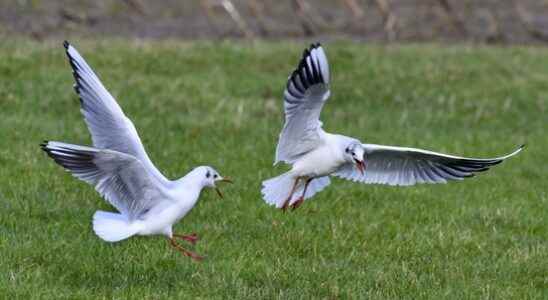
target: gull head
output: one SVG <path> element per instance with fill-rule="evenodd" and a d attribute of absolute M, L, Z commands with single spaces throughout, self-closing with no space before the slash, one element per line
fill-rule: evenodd
<path fill-rule="evenodd" d="M 208 187 L 215 189 L 219 197 L 223 198 L 223 195 L 219 189 L 216 185 L 219 182 L 223 182 L 232 183 L 232 180 L 227 177 L 222 177 L 216 170 L 211 167 L 207 166 L 201 166 L 203 167 L 198 167 L 199 173 L 202 177 L 203 186 Z"/>
<path fill-rule="evenodd" d="M 344 152 L 345 160 L 348 162 L 353 163 L 357 166 L 356 167 L 360 172 L 363 176 L 366 166 L 364 161 L 365 157 L 365 150 L 363 146 L 360 142 L 356 141 L 352 141 L 352 142 L 346 145 Z"/>

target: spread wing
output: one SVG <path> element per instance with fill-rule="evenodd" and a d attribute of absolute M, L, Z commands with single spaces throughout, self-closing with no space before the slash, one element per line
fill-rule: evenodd
<path fill-rule="evenodd" d="M 146 212 L 156 204 L 166 198 L 157 180 L 146 171 L 142 162 L 133 156 L 113 150 L 102 150 L 94 148 L 58 142 L 48 141 L 41 145 L 42 149 L 59 164 L 79 179 L 93 186 L 106 200 L 131 221 L 137 219 L 142 214 Z"/>
<path fill-rule="evenodd" d="M 467 158 L 443 154 L 420 149 L 388 146 L 369 144 L 364 144 L 365 150 L 365 162 L 366 168 L 363 175 L 357 170 L 353 164 L 345 164 L 333 175 L 353 181 L 371 184 L 382 184 L 406 186 L 414 185 L 420 183 L 445 183 L 449 180 L 461 180 L 467 177 L 472 177 L 475 173 L 485 171 L 491 167 L 520 152 L 524 146 L 507 155 L 495 158 L 483 159 Z"/>
<path fill-rule="evenodd" d="M 321 144 L 323 132 L 319 118 L 323 105 L 328 98 L 330 93 L 329 88 L 329 68 L 327 59 L 323 49 L 320 44 L 311 45 L 309 49 L 305 49 L 301 60 L 296 70 L 289 76 L 284 94 L 285 125 L 280 135 L 276 151 L 275 163 L 281 161 L 292 163 L 302 155 L 316 148 Z"/>
<path fill-rule="evenodd" d="M 143 146 L 136 130 L 131 120 L 126 117 L 117 102 L 106 89 L 90 67 L 74 47 L 65 41 L 64 44 L 69 61 L 72 68 L 75 81 L 74 89 L 80 97 L 81 111 L 92 137 L 93 144 L 96 148 L 103 149 L 108 149 L 131 155 L 141 161 L 145 169 L 160 182 L 165 184 L 169 181 L 158 171 L 149 158 Z"/>

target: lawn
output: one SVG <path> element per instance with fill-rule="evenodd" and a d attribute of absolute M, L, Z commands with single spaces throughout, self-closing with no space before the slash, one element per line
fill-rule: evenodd
<path fill-rule="evenodd" d="M 332 96 L 321 115 L 326 130 L 358 137 L 365 142 L 419 147 L 461 155 L 488 157 L 510 152 L 523 142 L 528 145 L 523 152 L 486 173 L 463 182 L 402 188 L 364 185 L 333 179 L 331 185 L 294 212 L 284 213 L 266 205 L 260 197 L 260 181 L 285 171 L 287 166 L 272 166 L 277 138 L 283 121 L 281 96 L 286 79 L 307 43 L 301 42 L 165 42 L 72 40 L 134 123 L 152 160 L 169 178 L 179 178 L 195 166 L 209 164 L 237 182 L 224 188 L 224 201 L 211 190 L 204 190 L 196 208 L 174 228 L 177 233 L 198 233 L 202 239 L 193 249 L 207 258 L 199 264 L 171 249 L 163 237 L 137 237 L 113 245 L 102 241 L 91 230 L 91 217 L 96 209 L 113 209 L 89 186 L 71 177 L 43 153 L 38 146 L 44 138 L 88 145 L 92 142 L 80 113 L 70 69 L 61 42 L 38 43 L 20 40 L 0 45 L 0 298 L 167 298 L 369 298 L 373 299 L 462 298 L 537 299 L 548 297 L 548 134 L 548 49 L 426 45 L 378 46 L 341 42 L 325 44 L 332 71 Z"/>

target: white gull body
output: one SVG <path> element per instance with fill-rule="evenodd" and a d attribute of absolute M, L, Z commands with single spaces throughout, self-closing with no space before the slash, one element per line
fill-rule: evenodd
<path fill-rule="evenodd" d="M 521 151 L 523 146 L 508 155 L 489 159 L 468 158 L 444 154 L 416 148 L 398 147 L 363 143 L 355 138 L 325 132 L 319 119 L 322 108 L 330 96 L 329 81 L 329 65 L 324 51 L 320 44 L 316 44 L 305 50 L 297 68 L 289 76 L 284 94 L 285 123 L 280 136 L 276 151 L 275 163 L 284 162 L 291 165 L 291 170 L 281 175 L 264 181 L 262 191 L 263 198 L 268 203 L 284 210 L 289 206 L 296 208 L 306 200 L 330 184 L 329 176 L 336 176 L 353 181 L 371 184 L 381 184 L 409 186 L 421 183 L 445 183 L 450 180 L 460 180 L 486 170 Z"/>
<path fill-rule="evenodd" d="M 130 119 L 125 116 L 122 110 L 115 100 L 105 88 L 93 71 L 73 46 L 65 42 L 66 52 L 73 70 L 73 74 L 76 82 L 74 88 L 80 97 L 81 111 L 93 139 L 93 147 L 82 146 L 60 142 L 46 141 L 41 145 L 43 150 L 59 164 L 72 173 L 72 175 L 90 184 L 113 206 L 117 209 L 119 213 L 98 211 L 93 215 L 93 229 L 100 238 L 109 242 L 116 242 L 135 235 L 165 235 L 173 246 L 187 255 L 197 259 L 201 258 L 186 250 L 175 242 L 175 237 L 194 243 L 197 239 L 196 235 L 178 235 L 173 233 L 172 227 L 190 211 L 196 204 L 203 188 L 208 187 L 215 188 L 218 181 L 230 181 L 220 176 L 219 172 L 208 166 L 199 166 L 178 180 L 169 180 L 152 164 Z"/>

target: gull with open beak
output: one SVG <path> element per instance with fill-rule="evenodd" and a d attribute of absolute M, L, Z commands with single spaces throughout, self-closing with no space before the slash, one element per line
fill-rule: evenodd
<path fill-rule="evenodd" d="M 322 108 L 330 95 L 329 82 L 330 75 L 328 62 L 322 46 L 318 43 L 305 50 L 297 67 L 288 78 L 284 94 L 285 124 L 280 135 L 276 151 L 275 164 L 281 161 L 292 165 L 291 170 L 281 175 L 263 182 L 262 195 L 266 202 L 284 210 L 289 206 L 294 209 L 301 205 L 304 201 L 330 184 L 329 176 L 336 176 L 353 181 L 371 184 L 383 184 L 403 186 L 409 186 L 421 183 L 445 183 L 449 180 L 460 180 L 486 170 L 521 151 L 523 146 L 508 155 L 495 158 L 482 159 L 458 157 L 415 148 L 397 147 L 363 143 L 355 138 L 325 132 L 319 119 Z"/>
<path fill-rule="evenodd" d="M 47 154 L 77 178 L 93 186 L 119 213 L 96 211 L 93 217 L 93 229 L 100 238 L 109 242 L 116 242 L 137 235 L 165 235 L 171 246 L 193 259 L 200 260 L 201 256 L 189 251 L 179 244 L 175 239 L 180 239 L 193 244 L 198 240 L 197 234 L 183 235 L 172 233 L 172 226 L 185 216 L 196 204 L 203 188 L 207 187 L 214 188 L 221 198 L 222 195 L 216 184 L 220 182 L 231 182 L 229 178 L 224 178 L 210 166 L 197 167 L 178 180 L 169 180 L 152 164 L 130 119 L 126 117 L 120 107 L 76 49 L 67 42 L 64 43 L 76 83 L 74 87 L 80 98 L 81 110 L 93 140 L 93 147 L 50 141 L 46 141 L 40 146 Z"/>

